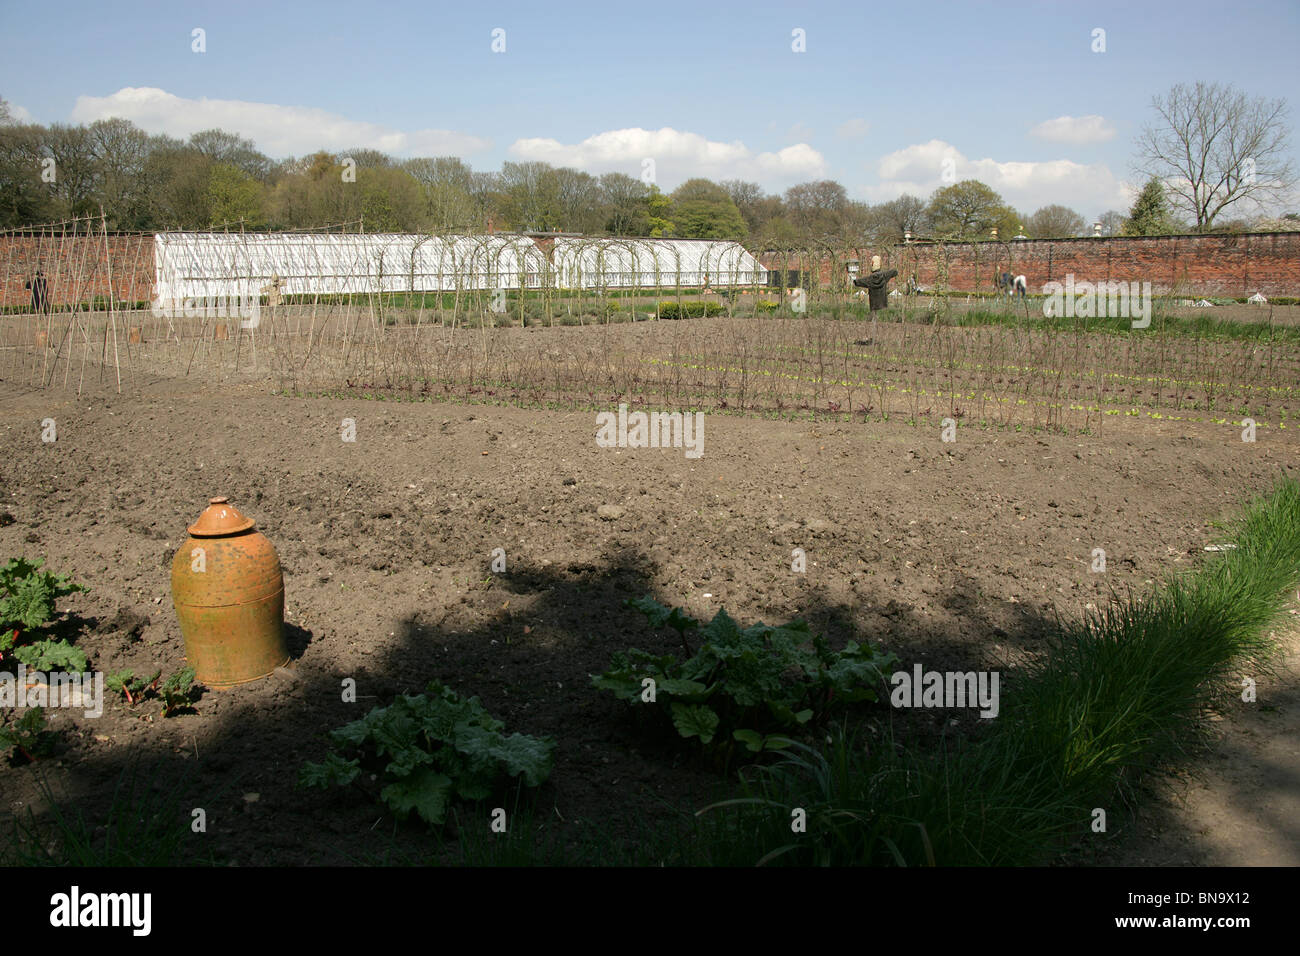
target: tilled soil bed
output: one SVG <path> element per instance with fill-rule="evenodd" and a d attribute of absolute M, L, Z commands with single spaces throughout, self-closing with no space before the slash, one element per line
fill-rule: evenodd
<path fill-rule="evenodd" d="M 593 828 L 628 834 L 730 792 L 726 775 L 665 739 L 649 739 L 627 719 L 626 706 L 589 685 L 619 649 L 672 650 L 672 634 L 654 634 L 624 601 L 647 594 L 707 618 L 722 606 L 742 624 L 806 618 L 836 646 L 853 637 L 885 646 L 909 669 L 1009 669 L 1038 650 L 1052 621 L 1196 563 L 1221 519 L 1300 461 L 1300 439 L 1275 429 L 1246 444 L 1237 427 L 1118 420 L 1099 436 L 962 428 L 955 443 L 942 442 L 938 430 L 892 422 L 782 422 L 707 414 L 703 457 L 690 460 L 681 449 L 600 448 L 593 414 L 493 406 L 274 396 L 263 386 L 203 389 L 161 381 L 130 395 L 35 392 L 0 382 L 0 560 L 24 554 L 92 589 L 59 602 L 85 622 L 79 642 L 98 671 L 173 672 L 184 665 L 184 647 L 168 589 L 171 557 L 210 496 L 227 495 L 276 545 L 284 570 L 292 665 L 268 679 L 199 697 L 193 713 L 163 719 L 154 707 L 110 699 L 101 718 L 51 710 L 62 743 L 50 759 L 0 767 L 5 810 L 44 813 L 37 774 L 90 818 L 105 810 L 124 766 L 142 757 L 159 789 L 183 776 L 188 800 L 208 813 L 205 853 L 239 864 L 342 863 L 377 859 L 394 831 L 388 816 L 364 793 L 296 789 L 298 767 L 325 754 L 326 732 L 435 678 L 481 700 L 508 729 L 557 739 L 556 769 L 538 797 L 539 817 L 568 841 Z M 916 741 L 978 727 L 973 713 L 913 712 L 896 718 Z M 410 858 L 433 860 L 436 843 L 410 823 L 396 832 Z M 360 701 L 343 703 L 340 685 L 355 677 Z M 344 418 L 356 419 L 356 442 L 340 440 Z M 495 548 L 505 549 L 507 572 L 489 570 Z M 808 554 L 805 574 L 790 570 L 796 547 Z M 40 440 L 46 418 L 57 422 L 57 442 Z M 1106 572 L 1092 572 L 1094 548 L 1105 550 Z"/>

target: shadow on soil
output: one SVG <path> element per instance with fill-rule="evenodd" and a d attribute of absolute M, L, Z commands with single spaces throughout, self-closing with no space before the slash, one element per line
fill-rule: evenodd
<path fill-rule="evenodd" d="M 37 775 L 48 781 L 63 807 L 80 811 L 96 841 L 108 840 L 106 816 L 120 782 L 134 775 L 136 790 L 155 801 L 165 797 L 178 832 L 173 861 L 264 865 L 451 862 L 457 859 L 454 823 L 441 839 L 417 822 L 396 822 L 362 781 L 343 791 L 299 790 L 295 786 L 301 762 L 324 757 L 327 732 L 437 678 L 465 696 L 476 696 L 511 731 L 555 738 L 557 763 L 549 781 L 524 803 L 535 827 L 546 826 L 548 842 L 571 849 L 593 839 L 606 850 L 597 859 L 654 863 L 635 849 L 651 833 L 670 831 L 706 803 L 733 794 L 734 771 L 725 774 L 674 739 L 636 726 L 626 705 L 591 687 L 589 676 L 607 669 L 613 652 L 633 646 L 660 653 L 680 651 L 674 631 L 652 632 L 626 601 L 649 593 L 666 605 L 682 604 L 680 595 L 653 592 L 651 562 L 639 552 L 616 552 L 595 564 L 518 568 L 492 578 L 480 589 L 498 609 L 492 622 L 466 631 L 445 626 L 451 607 L 432 605 L 404 620 L 393 637 L 374 641 L 365 665 L 349 673 L 335 667 L 312 643 L 313 633 L 291 624 L 286 628 L 294 660 L 274 676 L 227 692 L 205 690 L 196 707 L 208 720 L 188 734 L 189 716 L 155 721 L 167 728 L 150 747 L 87 747 L 0 774 L 26 774 L 29 795 Z M 969 584 L 951 595 L 965 617 L 959 626 L 944 626 L 881 593 L 859 593 L 873 607 L 885 608 L 879 626 L 866 633 L 855 628 L 855 607 L 812 600 L 802 616 L 836 648 L 850 638 L 875 643 L 898 655 L 905 670 L 920 661 L 930 671 L 998 666 L 997 660 L 970 661 L 970 647 L 996 643 L 1033 649 L 1052 624 L 1026 609 L 1019 634 L 996 628 L 978 612 L 981 598 Z M 892 723 L 895 736 L 913 746 L 930 746 L 943 734 L 979 734 L 982 722 L 971 712 L 891 710 L 883 686 L 881 702 L 858 711 L 863 720 Z M 517 795 L 511 793 L 459 812 L 460 825 L 487 828 L 491 807 L 515 808 Z M 343 702 L 343 679 L 355 678 L 358 702 Z M 190 830 L 196 808 L 206 816 L 206 833 Z M 1002 693 L 1014 692 L 1015 673 L 1004 673 Z M 572 862 L 577 858 L 567 850 L 546 858 Z M 108 700 L 105 708 L 126 708 L 121 698 Z M 10 804 L 5 811 L 24 815 L 28 808 Z M 49 812 L 35 798 L 38 820 Z"/>

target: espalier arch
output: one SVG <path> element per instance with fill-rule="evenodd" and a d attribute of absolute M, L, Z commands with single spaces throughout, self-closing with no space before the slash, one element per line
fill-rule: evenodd
<path fill-rule="evenodd" d="M 875 249 L 843 236 L 741 247 L 725 240 L 587 237 L 557 234 L 363 234 L 354 222 L 303 233 L 108 233 L 101 218 L 0 232 L 0 379 L 24 387 L 119 388 L 167 380 L 275 382 L 284 390 L 370 395 L 387 390 L 468 400 L 582 408 L 618 400 L 774 414 L 894 417 L 920 423 L 950 418 L 1008 426 L 1099 429 L 1114 416 L 1142 414 L 1137 396 L 1152 417 L 1223 423 L 1251 419 L 1279 429 L 1293 418 L 1298 358 L 1295 326 L 1266 314 L 1248 303 L 1202 330 L 1207 317 L 1178 315 L 1179 288 L 1157 295 L 1151 333 L 1133 334 L 1128 320 L 1047 318 L 1031 275 L 1029 300 L 1015 308 L 966 288 L 979 283 L 952 244 L 914 241 Z M 871 313 L 851 283 L 877 256 L 900 273 L 886 312 Z M 615 324 L 694 317 L 664 328 L 612 329 Z M 533 335 L 526 327 L 579 326 Z M 978 260 L 986 270 L 995 248 L 987 244 Z M 1072 241 L 1084 252 L 1101 239 Z M 1016 245 L 1016 262 L 1034 260 Z M 1171 335 L 1190 348 L 1170 350 Z"/>

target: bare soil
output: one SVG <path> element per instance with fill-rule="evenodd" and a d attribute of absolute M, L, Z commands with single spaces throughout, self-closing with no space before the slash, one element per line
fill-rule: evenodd
<path fill-rule="evenodd" d="M 927 669 L 1011 668 L 1039 649 L 1050 622 L 1194 564 L 1242 502 L 1300 464 L 1300 434 L 1272 429 L 1246 444 L 1237 426 L 1121 419 L 1096 436 L 964 427 L 951 445 L 934 428 L 887 421 L 804 423 L 707 414 L 703 458 L 691 461 L 678 449 L 600 449 L 592 413 L 459 404 L 275 396 L 266 385 L 201 386 L 181 380 L 156 380 L 131 393 L 34 391 L 0 381 L 0 557 L 34 556 L 92 589 L 61 602 L 86 623 L 80 642 L 96 670 L 177 671 L 186 653 L 168 591 L 171 555 L 210 496 L 227 495 L 274 542 L 284 566 L 292 663 L 282 674 L 198 699 L 197 713 L 169 718 L 112 699 L 99 719 L 52 710 L 62 750 L 37 764 L 0 767 L 6 811 L 43 813 L 38 773 L 90 817 L 104 810 L 123 766 L 136 756 L 149 760 L 159 788 L 185 770 L 193 801 L 209 814 L 208 850 L 239 864 L 343 863 L 377 854 L 384 813 L 363 793 L 296 790 L 297 767 L 325 753 L 325 732 L 435 678 L 481 700 L 510 730 L 555 737 L 558 763 L 537 804 L 566 840 L 593 826 L 629 833 L 634 820 L 653 826 L 726 790 L 727 776 L 630 726 L 623 706 L 588 683 L 625 646 L 670 649 L 624 601 L 647 593 L 707 618 L 723 605 L 741 623 L 807 618 L 835 643 L 868 639 Z M 1297 680 L 1261 685 L 1259 703 L 1234 706 L 1222 750 L 1204 756 L 1205 781 L 1133 818 L 1118 807 L 1120 840 L 1107 840 L 1089 859 L 1113 863 L 1297 862 Z M 908 732 L 922 738 L 942 732 L 954 714 L 909 714 Z M 433 844 L 418 825 L 399 830 L 409 852 L 433 854 Z M 342 678 L 356 677 L 361 701 L 341 702 Z M 507 573 L 489 571 L 493 548 L 506 550 Z M 340 440 L 341 419 L 356 419 L 356 443 Z M 791 572 L 793 548 L 807 551 L 807 573 Z M 40 441 L 44 418 L 56 420 L 58 442 Z M 1091 572 L 1094 548 L 1105 549 L 1106 573 Z M 1247 839 L 1260 849 L 1253 857 L 1232 852 Z"/>

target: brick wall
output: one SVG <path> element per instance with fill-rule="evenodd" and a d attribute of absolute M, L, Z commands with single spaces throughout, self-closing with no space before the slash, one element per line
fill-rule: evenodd
<path fill-rule="evenodd" d="M 126 234 L 60 236 L 48 233 L 15 233 L 0 235 L 0 306 L 30 305 L 31 293 L 23 287 L 39 267 L 45 273 L 49 297 L 53 304 L 91 301 L 96 296 L 107 296 L 110 291 L 118 301 L 146 301 L 151 298 L 154 279 L 154 239 L 152 235 Z"/>
<path fill-rule="evenodd" d="M 1245 297 L 1259 292 L 1267 296 L 1300 296 L 1300 233 L 1256 233 L 1252 234 L 1133 238 L 1120 237 L 946 244 L 915 243 L 876 250 L 849 250 L 819 259 L 818 271 L 821 284 L 833 284 L 846 274 L 845 259 L 858 258 L 861 275 L 869 273 L 871 254 L 880 254 L 885 268 L 897 268 L 902 278 L 913 272 L 924 288 L 938 286 L 945 269 L 949 288 L 961 291 L 993 291 L 995 274 L 1005 271 L 1025 275 L 1031 292 L 1039 292 L 1046 281 L 1064 281 L 1067 274 L 1073 274 L 1076 281 L 1150 281 L 1154 293 L 1199 296 Z M 806 258 L 766 252 L 761 259 L 767 268 L 810 268 Z"/>
<path fill-rule="evenodd" d="M 886 268 L 898 268 L 901 279 L 914 272 L 923 288 L 936 287 L 945 268 L 948 288 L 963 291 L 992 291 L 994 274 L 1004 271 L 1025 275 L 1031 292 L 1038 292 L 1047 281 L 1063 281 L 1071 272 L 1077 281 L 1151 281 L 1153 292 L 1203 296 L 1245 297 L 1261 291 L 1265 296 L 1300 296 L 1300 233 L 1258 233 L 1254 234 L 1142 238 L 1098 238 L 971 243 L 940 245 L 917 243 L 877 249 L 843 250 L 820 256 L 764 252 L 759 258 L 768 269 L 814 270 L 821 285 L 844 283 L 847 276 L 846 260 L 857 259 L 861 276 L 869 273 L 872 254 L 880 254 Z M 52 302 L 86 301 L 110 292 L 120 301 L 150 301 L 155 277 L 152 234 L 59 236 L 13 233 L 0 236 L 0 306 L 29 304 L 31 295 L 22 285 L 39 267 L 45 271 Z"/>

